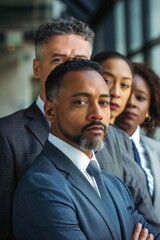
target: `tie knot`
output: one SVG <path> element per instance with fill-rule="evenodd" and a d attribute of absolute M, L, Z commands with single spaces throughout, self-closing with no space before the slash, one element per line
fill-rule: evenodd
<path fill-rule="evenodd" d="M 100 173 L 100 170 L 96 161 L 95 160 L 91 160 L 87 168 L 88 173 L 92 176 L 94 177 Z"/>

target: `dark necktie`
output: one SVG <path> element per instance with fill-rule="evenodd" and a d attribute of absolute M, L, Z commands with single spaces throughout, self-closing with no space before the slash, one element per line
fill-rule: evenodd
<path fill-rule="evenodd" d="M 102 199 L 110 214 L 114 222 L 119 233 L 120 235 L 120 227 L 119 220 L 116 209 L 112 200 L 106 188 L 103 180 L 100 173 L 102 173 L 101 172 L 95 160 L 91 160 L 87 168 L 88 173 L 92 176 L 94 177 L 96 182 Z"/>
<path fill-rule="evenodd" d="M 133 149 L 135 160 L 141 167 L 140 157 L 136 146 L 133 140 L 131 139 L 132 144 L 133 148 Z"/>
<path fill-rule="evenodd" d="M 150 196 L 151 196 L 150 190 L 149 187 L 149 181 L 147 177 L 146 171 L 142 168 L 140 158 L 139 153 L 135 144 L 133 140 L 131 138 L 133 149 L 135 160 L 141 168 L 143 171 L 145 175 L 147 184 L 148 191 Z"/>

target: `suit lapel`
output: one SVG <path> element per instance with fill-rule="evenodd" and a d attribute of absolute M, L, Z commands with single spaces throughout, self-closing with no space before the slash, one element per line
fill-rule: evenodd
<path fill-rule="evenodd" d="M 110 213 L 109 213 L 107 208 L 98 195 L 94 189 L 88 181 L 84 176 L 79 174 L 74 171 L 68 177 L 68 181 L 84 195 L 97 210 L 99 213 L 103 218 L 111 232 L 112 237 L 115 239 L 115 236 L 118 236 L 117 228 L 112 220 L 112 217 L 110 217 Z M 79 170 L 78 171 L 79 173 Z"/>
<path fill-rule="evenodd" d="M 118 196 L 118 194 L 115 198 L 115 192 L 112 190 L 114 190 L 112 186 L 109 187 L 105 184 L 108 191 L 116 208 L 119 219 L 120 224 L 121 228 L 122 239 L 130 239 L 131 236 L 128 235 L 128 233 L 132 232 L 132 226 L 133 228 L 132 224 L 128 225 L 126 225 L 126 222 L 130 222 L 130 218 L 128 216 L 128 212 L 126 212 L 126 208 L 129 206 L 124 205 L 123 199 L 122 196 Z"/>
<path fill-rule="evenodd" d="M 37 103 L 33 103 L 27 110 L 26 108 L 25 116 L 27 120 L 26 123 L 26 128 L 30 129 L 29 130 L 37 139 L 42 145 L 43 146 L 48 136 L 49 130 L 49 125 L 43 114 L 39 109 L 36 104 Z"/>
<path fill-rule="evenodd" d="M 98 195 L 94 189 L 85 177 L 80 171 L 72 162 L 69 158 L 65 155 L 53 145 L 49 142 L 47 141 L 44 148 L 42 153 L 48 157 L 65 177 L 70 183 L 73 186 L 81 192 L 95 208 L 103 218 L 107 225 L 113 237 L 115 240 L 118 233 L 117 232 L 116 227 L 112 221 L 109 216 L 109 213 L 107 209 Z"/>

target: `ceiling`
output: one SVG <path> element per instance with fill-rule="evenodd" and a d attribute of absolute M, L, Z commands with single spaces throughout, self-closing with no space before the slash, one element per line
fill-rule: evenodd
<path fill-rule="evenodd" d="M 117 2 L 121 0 L 61 0 L 66 4 L 67 8 L 67 13 L 70 15 L 77 17 L 77 18 L 82 20 L 87 23 L 94 29 L 99 23 L 107 13 L 113 6 L 113 5 Z"/>
<path fill-rule="evenodd" d="M 55 19 L 68 16 L 73 16 L 87 23 L 94 29 L 104 16 L 110 9 L 117 0 L 44 0 L 0 0 L 0 35 L 1 51 L 5 44 L 18 44 L 24 41 L 33 40 L 33 35 L 35 30 L 40 23 L 48 19 Z"/>
<path fill-rule="evenodd" d="M 22 0 L 24 1 L 18 0 L 7 0 L 9 1 L 0 0 L 0 30 L 1 32 L 5 31 L 16 30 L 28 30 L 33 28 L 42 21 L 52 16 L 52 11 L 51 13 L 52 7 L 52 2 L 54 2 L 54 0 L 53 1 L 49 0 L 45 1 L 35 0 Z"/>

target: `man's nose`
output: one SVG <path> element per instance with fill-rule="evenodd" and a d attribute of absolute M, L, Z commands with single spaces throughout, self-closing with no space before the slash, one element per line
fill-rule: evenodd
<path fill-rule="evenodd" d="M 99 120 L 99 121 L 103 119 L 103 113 L 100 107 L 96 104 L 93 104 L 95 105 L 91 107 L 88 114 L 88 119 L 91 120 Z"/>

